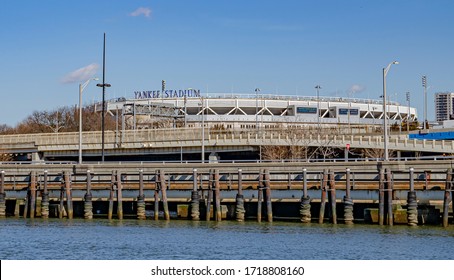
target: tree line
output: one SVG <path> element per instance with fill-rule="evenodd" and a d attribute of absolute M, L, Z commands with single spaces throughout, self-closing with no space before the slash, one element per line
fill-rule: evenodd
<path fill-rule="evenodd" d="M 43 133 L 74 132 L 79 131 L 79 108 L 76 106 L 65 106 L 52 110 L 35 111 L 14 127 L 4 124 L 0 124 L 0 134 L 20 134 Z M 98 112 L 96 112 L 95 108 L 92 104 L 91 106 L 82 107 L 82 131 L 101 131 L 102 115 Z M 105 121 L 105 130 L 114 130 L 116 125 L 115 120 L 110 114 L 106 114 Z"/>

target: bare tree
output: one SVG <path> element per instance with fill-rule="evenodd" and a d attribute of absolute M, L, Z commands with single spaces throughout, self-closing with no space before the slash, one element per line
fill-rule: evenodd
<path fill-rule="evenodd" d="M 340 135 L 340 131 L 339 129 L 335 127 L 330 127 L 332 128 L 325 128 L 319 131 L 320 134 L 316 136 L 321 138 L 319 138 L 320 143 L 318 143 L 318 146 L 313 150 L 311 155 L 309 156 L 313 157 L 317 155 L 318 154 L 322 155 L 323 159 L 332 158 L 337 157 L 339 154 L 339 149 L 334 147 L 333 148 L 334 136 Z"/>
<path fill-rule="evenodd" d="M 289 147 L 287 146 L 282 146 L 264 145 L 266 146 L 262 146 L 261 153 L 262 151 L 262 159 L 265 160 L 284 160 L 289 158 Z"/>
<path fill-rule="evenodd" d="M 13 128 L 8 125 L 4 124 L 0 124 L 0 135 L 5 134 L 13 134 L 14 132 L 14 128 Z"/>
<path fill-rule="evenodd" d="M 70 132 L 74 132 L 78 131 L 79 125 L 79 111 L 77 107 L 61 107 L 51 111 L 35 111 L 23 121 L 18 124 L 14 129 L 14 133 L 22 134 L 33 133 L 49 133 Z M 101 131 L 101 122 L 102 118 L 101 114 L 95 111 L 93 106 L 82 108 L 83 124 L 82 131 Z M 105 130 L 115 130 L 115 121 L 113 117 L 107 114 L 106 113 L 105 124 Z"/>
<path fill-rule="evenodd" d="M 360 149 L 359 153 L 360 153 L 363 158 L 370 158 L 377 159 L 384 158 L 384 150 L 382 149 L 375 149 L 369 148 L 367 149 Z M 395 157 L 396 154 L 394 150 L 388 150 L 388 155 L 390 158 Z"/>
<path fill-rule="evenodd" d="M 0 154 L 0 162 L 11 161 L 13 160 L 13 156 L 10 154 Z"/>

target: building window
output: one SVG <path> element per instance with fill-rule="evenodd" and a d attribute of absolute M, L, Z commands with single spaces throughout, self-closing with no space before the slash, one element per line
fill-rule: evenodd
<path fill-rule="evenodd" d="M 297 107 L 296 110 L 298 114 L 317 114 L 317 108 L 315 107 Z"/>
<path fill-rule="evenodd" d="M 350 115 L 358 115 L 360 110 L 356 109 L 340 108 L 338 109 L 339 115 L 348 115 L 348 114 L 350 110 Z"/>

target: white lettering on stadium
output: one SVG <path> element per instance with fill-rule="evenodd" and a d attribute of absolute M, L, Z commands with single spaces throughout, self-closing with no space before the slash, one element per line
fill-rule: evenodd
<path fill-rule="evenodd" d="M 135 97 L 135 99 L 143 99 L 164 98 L 171 98 L 192 97 L 200 97 L 200 90 L 193 89 L 189 89 L 187 90 L 165 90 L 163 93 L 161 90 L 149 91 L 134 91 Z"/>

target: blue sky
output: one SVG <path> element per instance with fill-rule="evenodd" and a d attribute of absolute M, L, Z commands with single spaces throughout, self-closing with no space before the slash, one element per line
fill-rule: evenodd
<path fill-rule="evenodd" d="M 62 106 L 78 104 L 78 83 L 91 75 L 102 78 L 102 53 L 103 33 L 107 33 L 106 82 L 113 85 L 107 92 L 107 99 L 121 96 L 132 98 L 134 90 L 160 90 L 162 79 L 166 80 L 168 89 L 200 88 L 202 92 L 226 92 L 253 93 L 256 87 L 261 88 L 262 93 L 315 96 L 315 85 L 321 84 L 321 96 L 348 96 L 378 99 L 382 92 L 382 69 L 395 59 L 401 63 L 392 67 L 387 77 L 388 93 L 393 100 L 405 103 L 405 92 L 410 91 L 412 102 L 422 119 L 423 101 L 422 75 L 427 75 L 429 88 L 429 119 L 434 119 L 433 93 L 440 91 L 454 91 L 454 44 L 453 27 L 454 1 L 446 0 L 385 0 L 377 1 L 355 0 L 334 1 L 324 0 L 283 0 L 279 1 L 255 0 L 204 1 L 200 0 L 84 0 L 72 1 L 50 0 L 17 0 L 2 2 L 0 13 L 0 96 L 0 123 L 15 125 L 35 110 L 52 110 Z M 102 90 L 91 83 L 84 91 L 84 103 L 100 99 Z"/>

